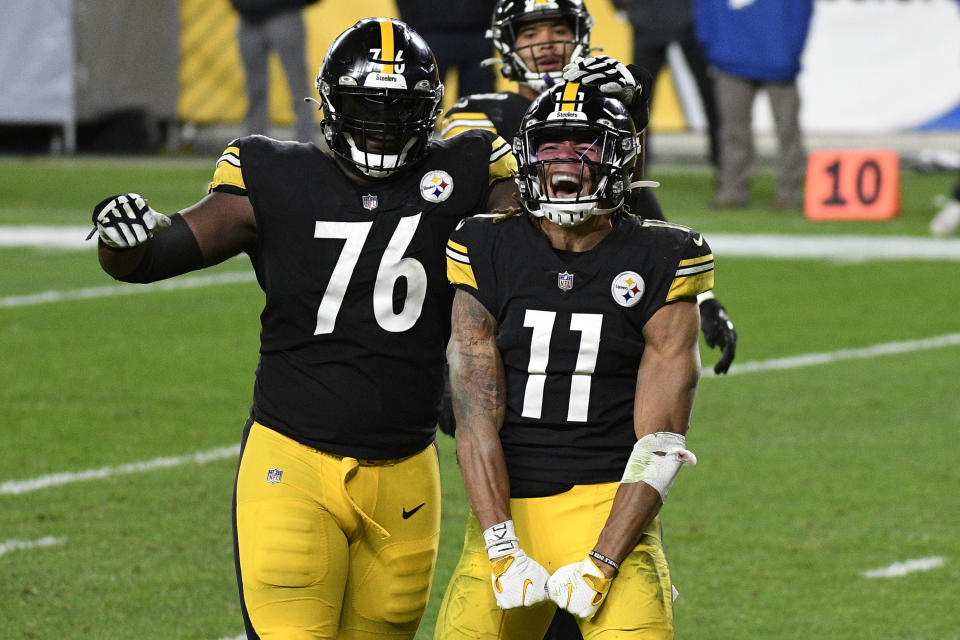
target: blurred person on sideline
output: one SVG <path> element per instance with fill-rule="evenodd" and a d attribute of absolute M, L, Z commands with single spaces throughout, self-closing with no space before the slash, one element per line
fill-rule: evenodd
<path fill-rule="evenodd" d="M 303 98 L 309 94 L 305 47 L 305 32 L 303 9 L 319 0 L 229 0 L 240 16 L 238 31 L 238 42 L 245 75 L 245 85 L 248 107 L 243 124 L 246 135 L 259 134 L 268 135 L 269 120 L 268 83 L 268 68 L 269 52 L 274 51 L 278 54 L 289 88 L 295 120 L 293 132 L 295 141 L 314 142 L 316 126 L 313 107 Z"/>
<path fill-rule="evenodd" d="M 106 198 L 93 213 L 100 265 L 117 280 L 148 283 L 213 265 L 246 252 L 265 296 L 251 411 L 243 431 L 233 504 L 234 549 L 241 608 L 248 638 L 366 640 L 373 638 L 413 639 L 427 603 L 438 551 L 441 500 L 436 428 L 441 399 L 453 291 L 446 278 L 444 243 L 462 218 L 514 202 L 516 162 L 507 142 L 487 131 L 475 131 L 452 140 L 432 140 L 443 92 L 434 57 L 425 41 L 401 21 L 368 17 L 342 33 L 329 48 L 316 81 L 324 116 L 320 126 L 330 153 L 309 142 L 279 141 L 255 134 L 231 142 L 217 162 L 208 194 L 194 205 L 168 217 L 151 209 L 144 198 L 134 193 Z"/>
<path fill-rule="evenodd" d="M 719 150 L 717 114 L 713 83 L 704 51 L 694 31 L 692 0 L 614 0 L 614 4 L 633 26 L 633 63 L 648 72 L 655 81 L 666 62 L 668 46 L 675 42 L 679 47 L 695 81 L 707 123 L 709 161 L 714 167 L 718 166 Z M 651 146 L 648 137 L 645 153 L 647 159 L 651 158 Z M 654 83 L 647 100 L 652 104 Z"/>
<path fill-rule="evenodd" d="M 933 235 L 942 236 L 950 235 L 956 232 L 960 225 L 960 178 L 953 187 L 952 193 L 952 197 L 948 198 L 944 197 L 945 201 L 936 216 L 931 220 L 930 227 L 930 231 Z"/>
<path fill-rule="evenodd" d="M 495 0 L 449 0 L 443 4 L 441 10 L 433 3 L 420 0 L 397 0 L 397 5 L 402 19 L 425 38 L 436 55 L 441 81 L 445 79 L 449 69 L 454 66 L 458 72 L 457 91 L 460 96 L 494 91 L 494 75 L 491 67 L 480 64 L 492 56 L 492 48 L 485 36 L 494 7 Z"/>
<path fill-rule="evenodd" d="M 774 118 L 779 147 L 778 170 L 773 208 L 781 210 L 798 210 L 802 208 L 806 156 L 800 123 L 800 98 L 797 81 L 813 10 L 813 0 L 694 0 L 695 28 L 714 73 L 714 83 L 718 113 L 720 149 L 716 191 L 712 206 L 719 209 L 745 208 L 751 204 L 750 189 L 754 171 L 755 151 L 752 123 L 753 105 L 758 93 L 763 90 L 768 95 Z"/>
<path fill-rule="evenodd" d="M 697 462 L 685 442 L 700 372 L 698 295 L 713 287 L 713 253 L 703 236 L 687 227 L 636 217 L 625 209 L 639 151 L 639 138 L 626 106 L 597 87 L 568 80 L 539 95 L 526 114 L 515 146 L 521 207 L 465 220 L 452 234 L 447 249 L 448 279 L 456 286 L 448 350 L 458 458 L 471 507 L 462 554 L 443 597 L 434 637 L 446 640 L 530 640 L 542 637 L 558 608 L 573 614 L 584 638 L 639 638 L 663 640 L 673 637 L 672 588 L 658 513 L 681 466 Z"/>

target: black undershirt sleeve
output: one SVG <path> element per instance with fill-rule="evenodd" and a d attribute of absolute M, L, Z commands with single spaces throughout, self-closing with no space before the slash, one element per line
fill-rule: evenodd
<path fill-rule="evenodd" d="M 126 282 L 137 283 L 149 283 L 168 278 L 202 268 L 204 263 L 202 252 L 192 230 L 180 214 L 172 214 L 171 219 L 171 226 L 157 233 L 144 245 L 145 252 L 140 262 L 132 272 L 116 279 Z"/>

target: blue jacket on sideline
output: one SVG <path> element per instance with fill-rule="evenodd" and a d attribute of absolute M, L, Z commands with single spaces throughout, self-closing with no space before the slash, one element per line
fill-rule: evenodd
<path fill-rule="evenodd" d="M 710 64 L 725 73 L 756 80 L 780 82 L 791 82 L 800 72 L 800 62 L 808 32 L 813 9 L 813 0 L 694 0 L 694 15 L 696 34 L 703 46 Z"/>

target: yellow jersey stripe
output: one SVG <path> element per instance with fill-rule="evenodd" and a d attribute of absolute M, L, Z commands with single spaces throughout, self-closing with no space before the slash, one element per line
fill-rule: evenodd
<path fill-rule="evenodd" d="M 567 82 L 563 90 L 561 111 L 577 111 L 576 99 L 580 88 L 580 82 Z"/>
<path fill-rule="evenodd" d="M 466 285 L 478 291 L 477 283 L 472 268 L 469 263 L 464 263 L 454 259 L 448 253 L 446 261 L 447 269 L 447 276 L 450 283 L 455 285 L 460 284 Z"/>
<path fill-rule="evenodd" d="M 454 126 L 448 125 L 441 130 L 441 138 L 448 139 L 466 131 L 477 129 L 490 131 L 496 134 L 496 129 L 491 122 L 489 126 L 471 125 L 460 125 Z"/>
<path fill-rule="evenodd" d="M 682 267 L 687 266 L 713 261 L 713 254 L 706 254 L 708 255 L 700 256 L 680 261 L 678 266 Z"/>
<path fill-rule="evenodd" d="M 714 271 L 711 269 L 707 271 L 675 278 L 666 297 L 666 303 L 683 298 L 694 298 L 699 294 L 712 289 L 714 284 Z"/>
<path fill-rule="evenodd" d="M 393 25 L 390 20 L 385 19 L 380 20 L 381 38 L 381 60 L 385 61 L 383 65 L 383 74 L 391 74 L 395 73 L 393 64 L 394 58 L 394 38 Z"/>
<path fill-rule="evenodd" d="M 490 162 L 489 185 L 497 181 L 515 176 L 518 172 L 518 166 L 516 158 L 507 142 L 502 137 L 498 136 L 492 143 L 492 150 L 490 158 Z"/>
<path fill-rule="evenodd" d="M 466 258 L 468 251 L 467 247 L 452 240 L 448 240 L 447 246 L 462 255 Z"/>
<path fill-rule="evenodd" d="M 230 146 L 224 152 L 218 160 L 212 181 L 208 185 L 208 192 L 209 192 L 220 186 L 227 185 L 246 191 L 239 158 L 239 149 L 235 146 Z"/>

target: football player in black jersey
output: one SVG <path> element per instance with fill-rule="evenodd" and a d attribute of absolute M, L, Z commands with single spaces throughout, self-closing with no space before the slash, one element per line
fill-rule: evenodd
<path fill-rule="evenodd" d="M 132 193 L 105 199 L 93 212 L 101 265 L 112 277 L 129 282 L 151 282 L 215 264 L 240 253 L 248 253 L 264 295 L 260 352 L 250 417 L 244 430 L 234 498 L 234 540 L 242 609 L 248 638 L 412 639 L 427 602 L 437 552 L 440 523 L 439 472 L 435 438 L 453 293 L 445 277 L 445 242 L 460 219 L 514 201 L 516 164 L 509 145 L 493 133 L 478 131 L 445 141 L 431 141 L 443 89 L 432 53 L 421 37 L 397 20 L 369 18 L 348 29 L 331 45 L 316 80 L 324 116 L 321 127 L 332 154 L 308 144 L 251 136 L 232 141 L 218 161 L 207 197 L 169 218 L 151 209 L 143 197 Z"/>
<path fill-rule="evenodd" d="M 489 35 L 500 57 L 502 75 L 518 84 L 518 93 L 504 92 L 463 97 L 445 114 L 440 126 L 442 136 L 446 138 L 475 127 L 496 132 L 513 145 L 522 118 L 530 104 L 544 89 L 564 80 L 575 79 L 608 87 L 614 95 L 627 103 L 642 142 L 649 119 L 648 102 L 653 79 L 635 64 L 624 67 L 609 57 L 599 56 L 580 61 L 577 69 L 566 65 L 590 53 L 590 38 L 593 22 L 582 0 L 551 0 L 547 2 L 520 2 L 512 0 L 499 0 L 496 5 Z M 708 346 L 718 346 L 723 353 L 713 368 L 717 374 L 727 373 L 735 355 L 737 336 L 724 307 L 710 292 L 701 298 L 699 307 L 704 337 Z M 633 213 L 647 219 L 666 220 L 651 187 L 642 187 L 631 191 L 629 204 Z M 643 170 L 642 147 L 636 168 L 636 177 L 641 178 Z M 445 431 L 452 429 L 446 424 L 441 424 Z"/>
<path fill-rule="evenodd" d="M 457 289 L 453 305 L 453 334 L 448 350 L 455 415 L 458 457 L 471 507 L 463 551 L 441 604 L 435 637 L 452 640 L 540 638 L 558 606 L 575 615 L 584 637 L 673 638 L 672 585 L 664 551 L 658 513 L 681 466 L 696 462 L 685 441 L 700 372 L 698 296 L 713 287 L 713 256 L 704 236 L 686 227 L 633 216 L 624 210 L 640 143 L 626 106 L 592 86 L 567 81 L 543 93 L 526 112 L 516 146 L 522 211 L 474 217 L 460 223 L 447 244 L 448 277 Z"/>

